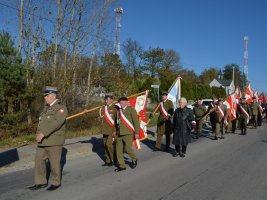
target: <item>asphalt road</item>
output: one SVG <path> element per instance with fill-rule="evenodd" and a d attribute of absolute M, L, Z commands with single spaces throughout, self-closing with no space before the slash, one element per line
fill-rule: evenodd
<path fill-rule="evenodd" d="M 185 158 L 176 157 L 172 157 L 171 152 L 152 152 L 154 141 L 146 140 L 142 145 L 142 150 L 137 153 L 139 160 L 137 168 L 133 169 L 127 166 L 127 170 L 119 173 L 114 172 L 115 167 L 102 167 L 101 152 L 96 153 L 83 157 L 67 161 L 64 167 L 63 172 L 62 187 L 55 191 L 51 192 L 42 189 L 38 191 L 31 191 L 26 188 L 33 183 L 33 169 L 15 172 L 0 176 L 0 200 L 12 199 L 21 200 L 37 199 L 40 200 L 46 199 L 67 200 L 73 199 L 78 200 L 98 199 L 103 200 L 134 200 L 138 199 L 145 200 L 180 200 L 263 200 L 267 199 L 267 141 L 267 124 L 264 122 L 263 126 L 257 129 L 249 129 L 248 135 L 244 136 L 238 134 L 227 134 L 225 139 L 216 141 L 212 140 L 207 137 L 203 137 L 189 145 L 187 154 Z"/>

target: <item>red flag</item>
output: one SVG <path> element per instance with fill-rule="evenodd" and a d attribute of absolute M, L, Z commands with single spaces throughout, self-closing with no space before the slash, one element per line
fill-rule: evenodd
<path fill-rule="evenodd" d="M 252 96 L 253 96 L 250 84 L 249 82 L 247 89 L 246 87 L 245 96 L 247 102 L 250 103 L 252 102 Z"/>
<path fill-rule="evenodd" d="M 266 102 L 265 97 L 263 92 L 262 92 L 259 97 L 260 101 L 261 99 L 262 104 L 266 105 Z"/>
<path fill-rule="evenodd" d="M 224 102 L 224 103 L 227 107 L 228 115 L 231 121 L 235 119 L 236 119 L 236 115 L 237 105 L 236 93 L 235 93 L 231 95 L 226 97 L 225 101 Z"/>
<path fill-rule="evenodd" d="M 147 101 L 148 91 L 146 91 L 145 94 L 134 97 L 129 100 L 130 106 L 134 107 L 137 112 L 139 118 L 140 124 L 139 140 L 143 140 L 147 138 L 147 132 L 146 121 L 147 123 L 146 114 L 146 109 Z M 134 143 L 137 150 L 138 150 L 141 148 L 138 144 L 139 141 L 135 140 L 134 139 Z"/>

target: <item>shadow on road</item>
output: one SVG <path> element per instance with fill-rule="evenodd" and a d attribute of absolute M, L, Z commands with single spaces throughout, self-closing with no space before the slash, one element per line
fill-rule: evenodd
<path fill-rule="evenodd" d="M 93 147 L 92 146 L 92 151 L 96 153 L 101 159 L 101 160 L 105 161 L 105 152 L 103 146 L 104 146 L 103 139 L 101 138 L 93 137 L 89 140 L 79 141 L 81 143 L 91 143 Z"/>
<path fill-rule="evenodd" d="M 19 160 L 19 157 L 18 153 L 17 148 L 16 148 L 0 153 L 0 167 L 2 167 L 10 164 Z"/>

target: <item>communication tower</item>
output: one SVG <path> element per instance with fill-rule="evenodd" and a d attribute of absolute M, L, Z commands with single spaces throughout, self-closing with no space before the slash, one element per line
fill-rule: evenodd
<path fill-rule="evenodd" d="M 244 51 L 244 74 L 247 80 L 248 80 L 248 36 L 245 36 L 244 39 L 245 44 Z"/>
<path fill-rule="evenodd" d="M 120 56 L 120 33 L 121 23 L 120 25 L 121 17 L 122 12 L 123 14 L 123 9 L 121 7 L 114 9 L 114 10 L 116 14 L 116 34 L 114 48 L 114 54 L 118 54 L 116 55 Z"/>

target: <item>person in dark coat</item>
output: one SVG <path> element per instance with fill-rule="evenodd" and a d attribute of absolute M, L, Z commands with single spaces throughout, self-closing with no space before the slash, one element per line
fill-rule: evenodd
<path fill-rule="evenodd" d="M 173 143 L 175 147 L 176 152 L 172 155 L 176 158 L 179 154 L 180 156 L 181 157 L 185 157 L 187 146 L 190 141 L 191 138 L 190 133 L 196 123 L 194 119 L 193 113 L 191 109 L 186 107 L 187 103 L 186 99 L 182 97 L 179 101 L 179 105 L 177 109 L 175 111 L 173 121 Z"/>

